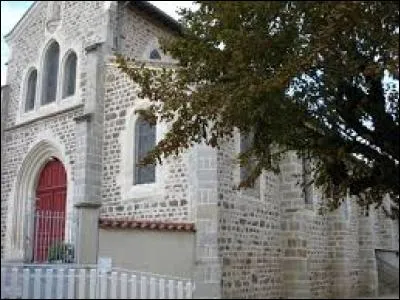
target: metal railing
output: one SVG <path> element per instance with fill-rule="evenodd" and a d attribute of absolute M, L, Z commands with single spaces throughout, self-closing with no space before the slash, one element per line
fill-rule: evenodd
<path fill-rule="evenodd" d="M 31 261 L 35 263 L 71 263 L 75 262 L 75 250 L 73 236 L 74 238 L 74 229 L 76 228 L 74 218 L 70 218 L 68 225 L 65 212 L 57 211 L 49 211 L 43 210 L 35 212 L 33 219 L 33 227 L 32 238 L 29 238 L 32 242 L 30 249 L 32 258 Z"/>

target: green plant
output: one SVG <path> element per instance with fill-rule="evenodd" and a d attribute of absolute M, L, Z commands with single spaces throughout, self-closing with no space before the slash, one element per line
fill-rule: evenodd
<path fill-rule="evenodd" d="M 58 241 L 53 244 L 53 245 L 49 247 L 48 254 L 48 261 L 50 262 L 61 261 L 64 263 L 72 263 L 74 260 L 74 248 L 73 244 Z"/>

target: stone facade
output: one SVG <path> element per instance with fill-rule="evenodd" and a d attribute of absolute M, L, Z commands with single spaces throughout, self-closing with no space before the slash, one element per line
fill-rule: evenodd
<path fill-rule="evenodd" d="M 217 171 L 218 175 L 218 247 L 222 270 L 221 279 L 221 294 L 227 298 L 279 298 L 347 298 L 362 295 L 378 295 L 378 282 L 375 249 L 384 248 L 398 251 L 398 222 L 383 217 L 383 213 L 371 209 L 370 216 L 366 218 L 357 204 L 349 198 L 338 210 L 328 213 L 320 214 L 318 209 L 323 208 L 323 200 L 318 190 L 313 190 L 311 203 L 306 203 L 304 194 L 298 183 L 302 170 L 302 161 L 293 154 L 288 155 L 281 163 L 281 173 L 277 176 L 273 174 L 263 174 L 260 179 L 261 198 L 247 197 L 245 193 L 231 190 L 235 180 L 235 167 L 232 163 L 235 148 L 233 142 L 228 142 L 218 155 Z"/>
<path fill-rule="evenodd" d="M 200 144 L 178 156 L 166 159 L 156 170 L 156 183 L 145 186 L 132 185 L 132 178 L 134 110 L 148 105 L 138 95 L 138 87 L 116 68 L 113 54 L 120 53 L 156 67 L 169 66 L 174 60 L 162 54 L 160 61 L 149 60 L 150 51 L 159 47 L 157 39 L 175 34 L 175 29 L 165 17 L 128 1 L 70 1 L 46 2 L 38 1 L 34 5 L 6 38 L 11 49 L 6 87 L 2 87 L 1 132 L 1 258 L 11 259 L 12 254 L 23 257 L 22 226 L 15 225 L 16 220 L 24 221 L 26 208 L 30 206 L 32 199 L 18 199 L 18 189 L 28 188 L 19 183 L 21 176 L 37 177 L 37 173 L 24 172 L 27 161 L 33 165 L 40 155 L 55 153 L 60 157 L 68 172 L 68 203 L 71 213 L 75 204 L 80 210 L 89 202 L 93 206 L 101 203 L 100 214 L 101 218 L 127 218 L 142 220 L 195 223 L 193 278 L 196 282 L 195 298 L 307 298 L 348 297 L 360 295 L 375 295 L 378 289 L 375 249 L 398 250 L 398 224 L 373 211 L 366 218 L 352 201 L 333 212 L 322 215 L 317 212 L 323 204 L 321 195 L 314 189 L 311 201 L 306 202 L 298 180 L 302 172 L 302 162 L 292 153 L 281 162 L 281 174 L 262 174 L 256 192 L 237 191 L 239 168 L 234 162 L 238 149 L 239 136 L 226 142 L 219 151 Z M 75 96 L 62 100 L 59 94 L 54 104 L 43 106 L 37 101 L 34 111 L 27 114 L 22 112 L 26 73 L 35 66 L 40 82 L 44 50 L 53 39 L 60 44 L 60 75 L 62 79 L 62 62 L 69 50 L 75 51 L 78 58 Z M 55 151 L 34 150 L 44 141 L 54 146 Z M 157 140 L 168 130 L 168 124 L 157 124 Z"/>
<path fill-rule="evenodd" d="M 153 193 L 148 193 L 138 198 L 135 193 L 123 188 L 124 182 L 131 174 L 126 175 L 125 166 L 134 159 L 129 155 L 134 153 L 130 148 L 125 151 L 124 145 L 133 139 L 132 135 L 124 133 L 133 127 L 130 121 L 134 114 L 135 104 L 141 100 L 137 97 L 137 87 L 110 61 L 106 67 L 104 118 L 103 148 L 102 203 L 102 216 L 130 216 L 138 218 L 148 218 L 176 220 L 187 220 L 189 215 L 189 207 L 188 172 L 189 164 L 187 155 L 183 155 L 178 158 L 167 159 L 162 166 L 158 166 L 156 180 L 158 184 L 158 190 Z M 159 127 L 158 132 L 162 136 L 162 131 Z M 125 162 L 122 156 L 127 156 Z"/>
<path fill-rule="evenodd" d="M 2 165 L 1 174 L 2 182 L 1 197 L 2 209 L 1 216 L 2 256 L 4 251 L 4 245 L 9 246 L 9 254 L 15 250 L 6 239 L 7 223 L 12 223 L 13 213 L 10 207 L 16 202 L 14 189 L 18 188 L 17 178 L 23 161 L 34 143 L 41 139 L 51 139 L 55 143 L 59 142 L 61 147 L 65 149 L 63 160 L 65 167 L 70 169 L 70 181 L 74 182 L 75 192 L 80 193 L 80 171 L 86 167 L 82 164 L 89 156 L 82 157 L 82 140 L 88 136 L 87 132 L 82 131 L 75 120 L 85 114 L 88 110 L 87 100 L 95 95 L 90 85 L 92 80 L 88 75 L 92 71 L 85 48 L 96 43 L 107 43 L 107 11 L 102 1 L 82 2 L 65 1 L 61 2 L 49 2 L 39 1 L 34 3 L 25 16 L 6 38 L 11 54 L 9 58 L 7 76 L 7 97 L 2 98 L 2 127 Z M 73 97 L 62 99 L 59 87 L 55 102 L 45 106 L 40 105 L 40 100 L 42 93 L 40 84 L 43 73 L 44 52 L 49 44 L 55 40 L 60 46 L 60 53 L 59 82 L 62 75 L 62 64 L 68 52 L 74 50 L 78 57 L 77 70 L 76 91 Z M 38 83 L 34 111 L 27 113 L 23 112 L 23 100 L 27 71 L 35 67 L 38 71 Z M 61 13 L 61 20 L 52 22 L 52 16 L 48 14 L 53 10 L 54 5 L 58 5 Z M 77 196 L 71 196 L 70 205 L 77 202 Z M 23 199 L 24 202 L 31 202 L 33 199 Z M 42 136 L 46 132 L 48 136 Z"/>
<path fill-rule="evenodd" d="M 236 152 L 235 142 L 229 141 L 218 153 L 218 201 L 219 213 L 218 242 L 219 254 L 222 259 L 222 282 L 221 287 L 223 297 L 232 298 L 242 297 L 251 298 L 279 298 L 281 294 L 282 278 L 280 262 L 281 252 L 279 199 L 278 194 L 279 180 L 275 174 L 262 174 L 260 181 L 260 197 L 255 197 L 245 191 L 239 191 L 232 190 L 238 181 L 236 177 L 238 167 L 234 163 Z"/>

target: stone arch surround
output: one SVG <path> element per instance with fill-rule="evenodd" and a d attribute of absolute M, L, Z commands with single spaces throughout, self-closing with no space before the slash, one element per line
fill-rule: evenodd
<path fill-rule="evenodd" d="M 51 130 L 46 130 L 40 134 L 30 146 L 28 151 L 19 168 L 9 200 L 10 204 L 7 215 L 7 225 L 5 257 L 8 260 L 15 260 L 19 261 L 29 259 L 30 253 L 29 234 L 33 230 L 32 217 L 36 187 L 39 174 L 48 161 L 53 157 L 57 158 L 62 162 L 67 174 L 67 197 L 66 201 L 67 205 L 66 210 L 67 217 L 66 224 L 66 228 L 71 228 L 71 222 L 73 203 L 72 199 L 73 193 L 72 169 L 64 146 L 54 134 Z M 66 229 L 67 235 L 71 231 Z"/>

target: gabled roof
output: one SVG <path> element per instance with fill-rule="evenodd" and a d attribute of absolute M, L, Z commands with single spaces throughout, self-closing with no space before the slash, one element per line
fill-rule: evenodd
<path fill-rule="evenodd" d="M 129 1 L 129 4 L 133 7 L 138 9 L 142 11 L 151 17 L 159 21 L 166 26 L 171 29 L 178 32 L 181 32 L 181 27 L 177 21 L 169 15 L 150 3 L 149 1 Z"/>
<path fill-rule="evenodd" d="M 147 1 L 118 1 L 128 3 L 132 7 L 137 9 L 143 12 L 153 19 L 157 20 L 169 28 L 174 31 L 181 32 L 181 28 L 178 22 L 173 18 L 158 8 Z M 27 18 L 37 6 L 40 1 L 35 1 L 28 9 L 14 27 L 4 37 L 6 41 L 20 28 Z"/>

